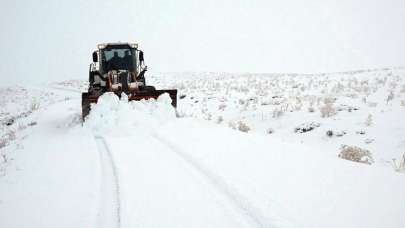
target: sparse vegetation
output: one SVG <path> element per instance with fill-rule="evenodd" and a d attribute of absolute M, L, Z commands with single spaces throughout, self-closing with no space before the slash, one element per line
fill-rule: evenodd
<path fill-rule="evenodd" d="M 273 134 L 274 133 L 274 129 L 272 128 L 268 128 L 266 131 L 267 134 Z"/>
<path fill-rule="evenodd" d="M 31 111 L 35 111 L 39 109 L 40 107 L 40 101 L 39 103 L 38 99 L 34 98 L 31 103 L 30 109 Z"/>
<path fill-rule="evenodd" d="M 363 141 L 367 144 L 370 144 L 374 142 L 374 139 L 368 138 Z"/>
<path fill-rule="evenodd" d="M 311 123 L 306 123 L 302 124 L 294 129 L 294 132 L 297 133 L 303 133 L 311 131 L 316 128 L 320 126 L 320 124 L 315 122 L 309 122 Z"/>
<path fill-rule="evenodd" d="M 304 134 L 293 138 L 299 142 L 304 142 L 309 138 L 313 139 L 325 137 L 333 138 L 320 143 L 327 143 L 336 146 L 343 141 L 358 143 L 359 146 L 364 145 L 376 146 L 383 141 L 380 129 L 384 124 L 386 114 L 396 116 L 398 111 L 398 106 L 405 107 L 405 98 L 404 69 L 395 70 L 387 69 L 369 70 L 346 73 L 339 73 L 316 75 L 275 74 L 243 74 L 209 73 L 205 75 L 196 74 L 197 78 L 191 80 L 188 74 L 182 79 L 172 84 L 160 85 L 164 87 L 179 88 L 175 85 L 181 85 L 179 94 L 187 94 L 187 97 L 181 100 L 178 108 L 183 111 L 189 116 L 207 120 L 208 113 L 212 114 L 211 122 L 218 123 L 226 123 L 230 128 L 240 131 L 239 124 L 240 120 L 248 126 L 249 130 L 244 132 L 260 132 L 264 134 L 272 134 L 276 132 L 282 137 L 289 137 L 286 132 Z M 378 150 L 373 155 L 380 161 L 382 154 Z M 389 133 L 390 141 L 396 141 L 394 134 Z M 384 157 L 385 161 L 392 159 Z"/>
<path fill-rule="evenodd" d="M 404 153 L 401 158 L 397 161 L 396 159 L 393 159 L 393 166 L 395 171 L 401 172 L 405 172 L 405 153 Z"/>
<path fill-rule="evenodd" d="M 342 145 L 341 150 L 338 156 L 340 158 L 356 162 L 367 164 L 372 164 L 374 161 L 372 155 L 368 150 L 360 148 L 360 147 L 344 145 Z"/>
<path fill-rule="evenodd" d="M 336 136 L 337 137 L 341 137 L 345 135 L 347 133 L 344 131 L 336 131 L 328 130 L 326 133 L 327 136 L 330 137 Z"/>
<path fill-rule="evenodd" d="M 394 99 L 394 93 L 392 89 L 389 93 L 389 94 L 386 99 L 386 102 L 387 104 Z"/>
<path fill-rule="evenodd" d="M 325 141 L 336 146 L 343 140 L 349 139 L 359 145 L 371 144 L 373 146 L 383 141 L 375 130 L 382 124 L 385 113 L 391 113 L 405 107 L 405 96 L 404 71 L 390 75 L 388 70 L 356 72 L 345 74 L 300 75 L 288 74 L 263 75 L 245 74 L 206 73 L 207 75 L 196 74 L 192 79 L 188 76 L 179 80 L 163 80 L 152 77 L 148 80 L 162 80 L 158 83 L 150 82 L 166 88 L 177 88 L 179 92 L 179 102 L 177 112 L 177 117 L 193 117 L 224 125 L 241 132 L 258 132 L 264 134 L 271 134 L 275 132 L 283 137 L 285 132 L 306 133 L 310 131 L 315 132 L 295 137 L 300 140 L 305 141 L 305 137 L 333 138 Z M 28 116 L 33 112 L 60 98 L 49 92 L 42 92 L 31 95 L 23 87 L 14 89 L 0 90 L 0 105 L 25 99 L 24 109 L 15 114 L 0 112 L 0 125 L 5 128 L 0 129 L 4 137 L 0 141 L 0 148 L 7 146 L 10 138 L 15 138 L 15 134 L 5 136 L 11 126 L 17 131 L 36 124 L 35 120 L 19 125 L 19 120 Z M 79 81 L 69 81 L 51 85 L 79 91 L 87 86 Z M 342 123 L 356 124 L 355 129 L 351 128 L 346 124 L 340 125 Z M 376 158 L 380 158 L 376 150 Z M 16 96 L 6 96 L 11 93 Z M 340 140 L 336 137 L 345 137 Z M 390 161 L 390 157 L 384 159 Z"/>
<path fill-rule="evenodd" d="M 222 116 L 218 116 L 216 122 L 219 124 L 223 122 L 223 120 L 224 120 Z"/>
<path fill-rule="evenodd" d="M 336 114 L 336 111 L 333 106 L 333 102 L 332 99 L 328 98 L 325 98 L 324 101 L 324 106 L 321 107 L 320 112 L 321 110 L 321 115 L 323 118 L 328 117 L 329 117 Z"/>
<path fill-rule="evenodd" d="M 4 138 L 0 138 L 0 149 L 6 146 L 7 144 L 7 140 Z"/>
<path fill-rule="evenodd" d="M 365 125 L 369 127 L 373 125 L 373 121 L 372 114 L 369 114 L 366 119 L 365 124 Z"/>
<path fill-rule="evenodd" d="M 237 129 L 242 132 L 249 132 L 251 130 L 249 126 L 244 122 L 243 121 L 239 121 L 238 124 Z"/>
<path fill-rule="evenodd" d="M 272 114 L 273 118 L 277 118 L 281 117 L 284 113 L 284 112 L 281 107 L 279 108 L 275 108 L 273 111 L 273 116 Z"/>

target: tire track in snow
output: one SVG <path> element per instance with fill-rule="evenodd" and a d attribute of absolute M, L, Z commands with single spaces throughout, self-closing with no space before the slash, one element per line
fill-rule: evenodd
<path fill-rule="evenodd" d="M 112 227 L 119 228 L 121 227 L 121 209 L 120 188 L 118 175 L 117 168 L 114 161 L 111 151 L 104 137 L 99 136 L 95 136 L 95 138 L 99 152 L 101 169 L 101 182 L 99 212 L 99 217 L 97 227 L 101 227 L 112 228 Z"/>
<path fill-rule="evenodd" d="M 214 173 L 194 158 L 189 155 L 176 145 L 163 137 L 155 133 L 156 134 L 151 135 L 157 140 L 165 145 L 179 157 L 193 168 L 205 178 L 210 184 L 227 198 L 230 200 L 230 201 L 238 210 L 250 223 L 256 227 L 270 227 L 274 226 L 269 220 L 268 218 L 263 215 L 261 211 L 254 206 L 247 198 L 240 194 L 238 190 L 228 184 L 219 176 Z"/>

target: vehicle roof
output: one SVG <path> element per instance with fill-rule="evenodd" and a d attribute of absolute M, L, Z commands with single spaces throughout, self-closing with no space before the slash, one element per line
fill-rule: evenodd
<path fill-rule="evenodd" d="M 129 46 L 129 47 L 137 49 L 138 48 L 138 44 L 136 43 L 120 42 L 113 42 L 109 43 L 102 43 L 97 45 L 98 49 L 103 49 L 107 47 L 108 46 Z"/>

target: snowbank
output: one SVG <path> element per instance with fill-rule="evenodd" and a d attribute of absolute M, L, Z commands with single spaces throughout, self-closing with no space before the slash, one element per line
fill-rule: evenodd
<path fill-rule="evenodd" d="M 86 118 L 84 125 L 97 134 L 102 135 L 114 132 L 120 132 L 124 134 L 129 133 L 135 129 L 138 132 L 151 132 L 158 129 L 160 125 L 161 125 L 168 121 L 176 118 L 176 114 L 175 110 L 171 105 L 171 99 L 168 94 L 163 94 L 156 100 L 152 99 L 148 100 L 134 101 L 128 101 L 128 96 L 124 93 L 122 94 L 120 99 L 113 93 L 106 93 L 100 97 L 97 104 L 92 104 L 91 111 L 89 115 Z"/>

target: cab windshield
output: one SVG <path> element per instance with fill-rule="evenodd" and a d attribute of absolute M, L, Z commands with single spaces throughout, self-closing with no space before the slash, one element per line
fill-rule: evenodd
<path fill-rule="evenodd" d="M 105 72 L 107 72 L 111 70 L 127 70 L 132 72 L 136 69 L 136 65 L 135 50 L 128 47 L 107 47 L 101 51 L 102 64 L 104 73 Z"/>

